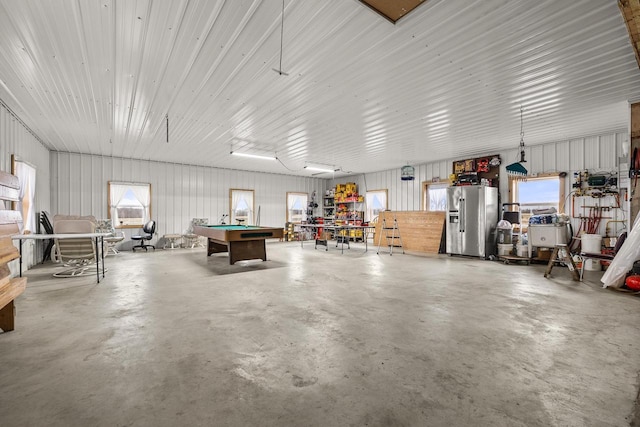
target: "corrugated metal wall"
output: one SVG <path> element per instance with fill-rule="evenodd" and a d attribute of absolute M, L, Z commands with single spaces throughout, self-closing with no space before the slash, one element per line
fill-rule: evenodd
<path fill-rule="evenodd" d="M 622 144 L 629 141 L 628 132 L 612 133 L 526 147 L 527 168 L 531 174 L 558 172 L 567 172 L 565 194 L 570 195 L 574 172 L 587 169 L 592 173 L 598 171 L 614 172 L 618 170 L 618 157 L 622 155 Z M 415 181 L 400 181 L 401 170 L 397 169 L 343 177 L 332 180 L 330 185 L 334 187 L 335 183 L 356 182 L 361 193 L 368 190 L 388 189 L 389 210 L 420 210 L 422 182 L 438 178 L 445 181 L 451 172 L 453 161 L 462 159 L 457 158 L 444 161 L 415 165 Z M 500 189 L 501 199 L 504 203 L 509 200 L 508 182 L 505 167 L 519 159 L 519 149 L 515 149 L 496 153 L 478 153 L 478 156 L 499 154 L 502 160 Z M 627 210 L 624 214 L 618 209 L 606 214 L 616 220 L 628 219 L 628 202 L 623 202 Z M 604 235 L 604 221 L 600 231 Z M 570 211 L 569 200 L 565 210 Z M 626 176 L 623 170 L 622 179 Z M 623 186 L 625 180 L 621 179 Z"/>
<path fill-rule="evenodd" d="M 152 198 L 152 216 L 157 222 L 157 233 L 159 238 L 168 233 L 182 233 L 186 231 L 192 218 L 209 218 L 210 223 L 217 223 L 222 214 L 229 213 L 229 188 L 255 189 L 255 208 L 260 207 L 260 225 L 283 226 L 286 220 L 286 192 L 323 193 L 328 182 L 322 179 L 214 168 L 198 166 L 70 153 L 52 152 L 51 157 L 52 213 L 65 214 L 93 215 L 99 218 L 107 218 L 107 181 L 143 182 L 151 184 Z M 127 237 L 140 230 L 124 230 Z"/>
<path fill-rule="evenodd" d="M 35 212 L 50 211 L 50 187 L 49 150 L 40 143 L 4 106 L 0 103 L 0 170 L 7 172 L 11 172 L 11 155 L 15 155 L 18 159 L 28 162 L 36 168 Z M 27 268 L 37 262 L 42 260 L 42 242 L 35 243 L 31 241 L 24 244 L 23 249 L 23 268 Z M 16 268 L 12 265 L 12 271 Z"/>

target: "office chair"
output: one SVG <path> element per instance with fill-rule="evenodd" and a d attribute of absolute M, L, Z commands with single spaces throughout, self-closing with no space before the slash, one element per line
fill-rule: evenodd
<path fill-rule="evenodd" d="M 142 231 L 146 234 L 134 235 L 130 238 L 135 241 L 140 241 L 140 244 L 132 247 L 132 251 L 133 249 L 134 253 L 136 248 L 143 248 L 146 252 L 148 249 L 148 247 L 152 247 L 155 251 L 155 246 L 150 244 L 146 244 L 145 241 L 149 241 L 152 239 L 156 229 L 156 221 L 150 220 L 143 226 Z"/>
<path fill-rule="evenodd" d="M 625 241 L 627 236 L 627 232 L 622 232 L 618 237 L 612 254 L 593 253 L 589 253 L 581 252 L 580 255 L 582 259 L 582 265 L 580 269 L 580 281 L 582 281 L 584 273 L 586 262 L 589 259 L 603 261 L 612 261 L 616 255 L 619 251 Z"/>

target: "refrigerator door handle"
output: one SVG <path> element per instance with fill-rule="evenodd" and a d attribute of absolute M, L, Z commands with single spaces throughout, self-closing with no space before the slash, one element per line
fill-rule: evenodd
<path fill-rule="evenodd" d="M 466 211 L 465 200 L 464 198 L 460 198 L 460 232 L 464 233 L 465 231 L 464 227 L 465 225 L 465 219 Z"/>

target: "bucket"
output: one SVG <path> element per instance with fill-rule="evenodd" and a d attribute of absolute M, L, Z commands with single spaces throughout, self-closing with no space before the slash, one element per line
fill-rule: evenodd
<path fill-rule="evenodd" d="M 601 235 L 593 234 L 585 234 L 581 236 L 582 246 L 582 252 L 587 253 L 601 254 L 602 237 Z M 599 260 L 587 259 L 584 269 L 588 271 L 601 271 L 601 266 Z"/>
<path fill-rule="evenodd" d="M 513 247 L 512 244 L 498 244 L 498 256 L 507 256 L 512 254 Z"/>
<path fill-rule="evenodd" d="M 522 257 L 528 258 L 528 246 L 526 245 L 518 245 L 516 246 L 517 250 L 517 256 Z"/>
<path fill-rule="evenodd" d="M 512 244 L 512 230 L 510 227 L 509 229 L 503 228 L 497 228 L 497 240 L 499 244 Z"/>

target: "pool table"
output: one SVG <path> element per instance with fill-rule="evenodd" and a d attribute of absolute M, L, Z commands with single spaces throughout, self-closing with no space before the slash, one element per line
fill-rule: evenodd
<path fill-rule="evenodd" d="M 207 257 L 214 253 L 229 252 L 229 261 L 231 265 L 240 260 L 259 259 L 266 261 L 266 245 L 265 240 L 272 238 L 282 238 L 284 233 L 283 228 L 279 228 L 244 225 L 207 225 L 203 226 L 194 226 L 193 232 L 198 235 L 208 237 Z"/>

